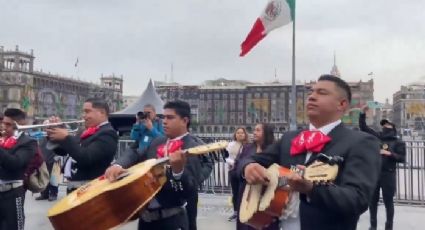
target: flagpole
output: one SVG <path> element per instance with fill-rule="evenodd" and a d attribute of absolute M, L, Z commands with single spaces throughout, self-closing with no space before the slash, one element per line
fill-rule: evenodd
<path fill-rule="evenodd" d="M 295 18 L 294 16 L 293 22 L 293 26 L 292 33 L 293 31 L 292 42 L 292 79 L 291 98 L 291 105 L 290 112 L 291 110 L 290 119 L 290 130 L 296 130 L 297 128 L 297 105 L 296 101 L 297 101 L 296 95 L 295 70 L 295 36 L 296 38 L 295 29 Z"/>

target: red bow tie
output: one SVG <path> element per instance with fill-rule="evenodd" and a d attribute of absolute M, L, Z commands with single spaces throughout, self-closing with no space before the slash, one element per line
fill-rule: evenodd
<path fill-rule="evenodd" d="M 319 131 L 303 131 L 296 137 L 292 140 L 291 145 L 290 152 L 291 156 L 297 155 L 306 152 L 319 153 L 327 143 L 331 141 L 331 138 Z"/>
<path fill-rule="evenodd" d="M 157 150 L 157 156 L 158 158 L 162 158 L 162 157 L 166 156 L 166 153 L 170 154 L 182 148 L 183 144 L 183 141 L 181 140 L 170 140 L 172 141 L 168 141 L 168 143 L 164 144 L 159 146 Z M 167 145 L 167 150 L 166 148 Z"/>
<path fill-rule="evenodd" d="M 81 139 L 85 139 L 91 136 L 96 133 L 99 129 L 99 127 L 90 127 L 88 128 L 82 133 L 80 137 Z"/>
<path fill-rule="evenodd" d="M 14 137 L 8 137 L 10 138 L 3 139 L 0 144 L 1 147 L 5 149 L 10 149 L 14 147 L 16 145 L 17 141 Z"/>

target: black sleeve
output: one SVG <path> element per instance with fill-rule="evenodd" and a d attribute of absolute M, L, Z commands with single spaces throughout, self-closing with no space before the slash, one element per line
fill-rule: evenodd
<path fill-rule="evenodd" d="M 275 163 L 279 162 L 280 147 L 282 140 L 283 142 L 283 138 L 282 136 L 281 140 L 273 144 L 268 147 L 262 152 L 259 154 L 253 154 L 252 156 L 248 157 L 245 159 L 241 159 L 241 161 L 237 169 L 236 169 L 238 174 L 242 177 L 244 177 L 244 171 L 246 166 L 251 163 L 258 163 L 266 168 Z"/>
<path fill-rule="evenodd" d="M 102 161 L 107 157 L 113 157 L 116 153 L 118 142 L 118 137 L 114 130 L 109 130 L 100 135 L 86 147 L 81 147 L 77 139 L 71 136 L 66 137 L 63 141 L 60 142 L 61 148 L 67 153 L 82 167 L 91 167 L 96 164 L 100 161 Z"/>
<path fill-rule="evenodd" d="M 115 164 L 117 164 L 123 167 L 124 168 L 128 168 L 142 161 L 148 159 L 145 157 L 150 147 L 145 149 L 141 151 L 139 149 L 135 149 L 131 147 L 130 147 L 125 150 L 125 151 L 115 162 Z"/>
<path fill-rule="evenodd" d="M 67 154 L 65 150 L 59 147 L 57 148 L 56 148 L 52 151 L 57 155 L 62 156 L 66 156 Z"/>
<path fill-rule="evenodd" d="M 209 156 L 203 155 L 201 155 L 199 156 L 200 160 L 202 169 L 201 174 L 199 179 L 199 183 L 201 183 L 208 179 L 211 173 L 213 168 L 213 164 L 212 160 Z"/>
<path fill-rule="evenodd" d="M 177 199 L 185 200 L 190 197 L 196 194 L 199 186 L 198 179 L 198 175 L 201 170 L 201 165 L 198 156 L 194 155 L 189 155 L 191 156 L 187 156 L 187 161 L 183 173 L 179 179 L 177 179 L 173 176 L 171 168 L 169 167 L 166 172 L 167 180 L 162 189 L 159 196 L 173 196 Z"/>
<path fill-rule="evenodd" d="M 405 142 L 401 141 L 397 141 L 394 148 L 394 151 L 391 151 L 391 155 L 389 157 L 394 159 L 396 162 L 403 163 L 405 162 L 406 150 L 406 146 Z"/>
<path fill-rule="evenodd" d="M 201 166 L 201 172 L 198 178 L 199 185 L 200 184 L 203 182 L 207 179 L 208 179 L 212 171 L 214 164 L 212 159 L 209 155 L 209 154 L 198 155 Z M 202 145 L 206 143 L 201 139 L 199 137 L 193 136 L 194 140 L 197 144 Z"/>
<path fill-rule="evenodd" d="M 37 150 L 37 142 L 34 140 L 30 140 L 30 141 L 24 144 L 23 144 L 16 149 L 14 154 L 8 154 L 5 150 L 1 149 L 0 150 L 0 166 L 5 169 L 11 171 L 21 170 L 31 161 L 35 154 Z"/>
<path fill-rule="evenodd" d="M 370 199 L 375 189 L 377 183 L 380 170 L 380 152 L 379 142 L 376 138 L 370 135 L 362 135 L 362 137 L 352 141 L 351 148 L 344 158 L 343 166 L 340 169 L 337 180 L 337 185 L 324 186 L 314 185 L 313 189 L 309 195 L 310 203 L 315 206 L 323 208 L 323 210 L 327 210 L 347 216 L 355 216 L 360 214 L 367 210 Z"/>
<path fill-rule="evenodd" d="M 361 131 L 368 133 L 374 136 L 379 138 L 379 133 L 367 126 L 366 121 L 366 114 L 364 113 L 360 113 L 359 118 L 359 127 Z"/>

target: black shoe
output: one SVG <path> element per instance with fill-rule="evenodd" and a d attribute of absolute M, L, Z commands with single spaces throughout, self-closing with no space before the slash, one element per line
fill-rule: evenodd
<path fill-rule="evenodd" d="M 378 228 L 374 227 L 369 227 L 369 230 L 376 230 Z"/>
<path fill-rule="evenodd" d="M 231 214 L 233 215 L 229 217 L 228 220 L 228 221 L 232 221 L 236 219 L 237 217 L 237 213 L 233 213 L 235 214 Z"/>
<path fill-rule="evenodd" d="M 35 198 L 35 200 L 39 201 L 42 200 L 46 200 L 49 198 L 43 195 L 39 195 L 41 196 Z"/>
<path fill-rule="evenodd" d="M 48 201 L 53 201 L 57 200 L 57 195 L 50 195 L 48 199 Z"/>

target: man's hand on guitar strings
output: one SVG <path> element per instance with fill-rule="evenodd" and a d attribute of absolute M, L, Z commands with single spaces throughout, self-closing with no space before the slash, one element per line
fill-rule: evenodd
<path fill-rule="evenodd" d="M 169 154 L 169 159 L 171 167 L 173 173 L 178 174 L 182 172 L 186 163 L 186 158 L 185 153 L 181 150 L 179 150 Z"/>
<path fill-rule="evenodd" d="M 313 187 L 313 183 L 309 181 L 302 178 L 302 176 L 295 172 L 287 176 L 288 183 L 291 189 L 292 190 L 297 191 L 301 193 L 306 194 L 308 195 L 311 191 Z M 297 168 L 300 170 L 304 170 L 305 168 L 305 166 L 301 165 L 297 165 Z"/>
<path fill-rule="evenodd" d="M 244 172 L 245 180 L 246 180 L 248 184 L 262 184 L 267 185 L 269 181 L 269 179 L 267 176 L 267 172 L 265 168 L 259 164 L 257 163 L 249 163 L 245 168 Z"/>
<path fill-rule="evenodd" d="M 116 181 L 119 176 L 120 175 L 126 172 L 126 170 L 119 165 L 116 164 L 111 166 L 105 171 L 105 177 L 111 182 L 112 182 Z"/>

